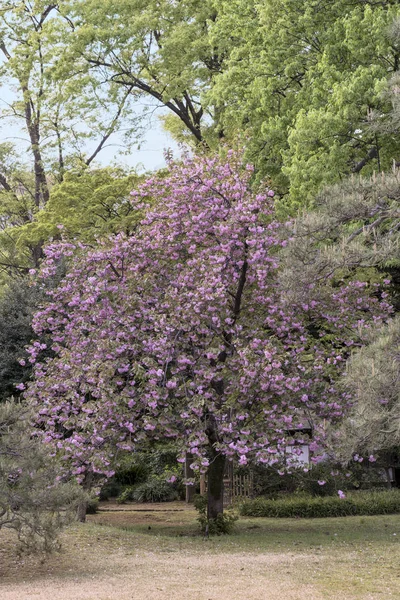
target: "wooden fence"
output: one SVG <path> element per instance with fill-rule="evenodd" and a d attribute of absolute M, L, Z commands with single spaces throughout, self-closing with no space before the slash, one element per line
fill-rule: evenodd
<path fill-rule="evenodd" d="M 224 475 L 224 507 L 230 507 L 236 500 L 241 499 L 252 498 L 254 494 L 254 487 L 253 474 L 250 470 L 249 474 L 243 475 L 234 474 L 233 463 L 228 463 Z M 207 492 L 207 478 L 203 475 L 200 479 L 200 493 L 204 496 Z"/>
<path fill-rule="evenodd" d="M 230 477 L 224 477 L 224 506 L 230 506 L 238 499 L 244 499 L 253 497 L 254 485 L 252 471 L 248 475 L 238 475 L 232 473 Z"/>

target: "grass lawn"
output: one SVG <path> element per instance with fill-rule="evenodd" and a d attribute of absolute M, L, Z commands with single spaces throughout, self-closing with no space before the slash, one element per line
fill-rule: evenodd
<path fill-rule="evenodd" d="M 15 538 L 7 531 L 0 531 L 0 600 L 166 600 L 173 599 L 200 600 L 310 600 L 338 599 L 343 600 L 400 598 L 400 516 L 356 517 L 305 520 L 289 519 L 241 518 L 233 535 L 204 540 L 197 532 L 195 511 L 180 502 L 160 505 L 120 506 L 104 504 L 100 513 L 90 516 L 87 524 L 73 526 L 62 535 L 62 551 L 43 561 L 37 557 L 15 556 Z"/>

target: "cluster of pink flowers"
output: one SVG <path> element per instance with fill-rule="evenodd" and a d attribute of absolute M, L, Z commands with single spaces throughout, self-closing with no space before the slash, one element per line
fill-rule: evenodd
<path fill-rule="evenodd" d="M 341 417 L 350 400 L 335 390 L 335 378 L 341 372 L 349 346 L 359 342 L 362 330 L 371 320 L 381 319 L 388 310 L 385 302 L 369 296 L 364 284 L 352 283 L 319 295 L 307 306 L 288 304 L 279 287 L 280 249 L 287 244 L 287 233 L 274 217 L 273 192 L 268 189 L 256 194 L 250 187 L 251 168 L 242 168 L 239 157 L 231 153 L 225 161 L 215 158 L 187 159 L 183 164 L 170 166 L 169 177 L 151 178 L 131 195 L 137 208 L 147 208 L 146 216 L 134 236 L 119 235 L 100 243 L 96 249 L 64 242 L 48 246 L 40 277 L 52 277 L 62 259 L 68 261 L 68 272 L 33 322 L 37 333 L 52 338 L 53 357 L 35 364 L 35 378 L 25 395 L 37 406 L 39 429 L 80 480 L 87 469 L 109 476 L 114 449 L 132 449 L 147 438 L 174 438 L 193 458 L 193 469 L 207 470 L 210 441 L 209 429 L 212 422 L 214 449 L 244 465 L 250 459 L 266 464 L 278 463 L 288 444 L 292 448 L 290 455 L 295 462 L 297 445 L 305 441 L 292 433 L 312 426 L 314 461 L 324 446 L 325 421 Z M 31 361 L 36 362 L 41 346 L 33 345 L 29 351 Z"/>

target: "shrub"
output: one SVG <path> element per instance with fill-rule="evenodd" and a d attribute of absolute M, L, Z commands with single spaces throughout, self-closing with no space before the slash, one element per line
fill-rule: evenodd
<path fill-rule="evenodd" d="M 102 501 L 107 500 L 110 498 L 116 498 L 120 496 L 124 489 L 124 486 L 116 482 L 114 476 L 104 484 L 100 491 L 99 498 Z"/>
<path fill-rule="evenodd" d="M 342 499 L 336 496 L 324 497 L 294 496 L 272 500 L 264 498 L 259 498 L 243 502 L 240 506 L 240 513 L 245 516 L 279 518 L 314 518 L 339 517 L 353 515 L 374 515 L 400 513 L 400 490 L 389 490 L 385 491 L 353 492 Z"/>
<path fill-rule="evenodd" d="M 144 502 L 163 502 L 175 500 L 178 498 L 178 494 L 173 484 L 166 481 L 165 476 L 151 475 L 148 480 L 135 486 L 128 487 L 121 493 L 117 499 L 117 503 L 124 503 L 129 501 Z"/>
<path fill-rule="evenodd" d="M 116 484 L 133 486 L 133 485 L 144 482 L 150 473 L 150 467 L 149 462 L 144 459 L 144 453 L 133 453 L 124 455 L 116 471 L 114 478 Z"/>
<path fill-rule="evenodd" d="M 17 532 L 19 539 L 28 550 L 50 551 L 58 546 L 57 536 L 62 527 L 75 519 L 77 507 L 86 497 L 83 491 L 75 484 L 61 481 L 59 477 L 60 465 L 42 442 L 30 434 L 31 411 L 25 406 L 10 400 L 0 405 L 0 528 L 10 528 Z"/>
<path fill-rule="evenodd" d="M 383 471 L 370 463 L 362 464 L 353 461 L 345 468 L 339 464 L 332 461 L 325 461 L 307 469 L 303 468 L 293 469 L 289 472 L 281 475 L 272 467 L 267 467 L 259 465 L 252 467 L 254 482 L 254 491 L 256 496 L 264 496 L 274 499 L 286 494 L 291 494 L 301 492 L 313 496 L 331 496 L 336 494 L 339 489 L 345 491 L 362 489 L 383 488 L 387 483 Z M 245 469 L 241 468 L 239 472 L 247 473 Z M 323 486 L 319 483 L 323 481 Z"/>
<path fill-rule="evenodd" d="M 117 496 L 116 501 L 119 504 L 123 504 L 130 501 L 133 501 L 133 494 L 134 490 L 133 486 L 129 486 L 131 487 L 127 487 Z"/>
<path fill-rule="evenodd" d="M 176 500 L 178 496 L 177 493 L 172 484 L 168 483 L 163 476 L 159 476 L 153 475 L 145 482 L 135 487 L 133 493 L 133 499 L 137 502 L 162 502 Z"/>
<path fill-rule="evenodd" d="M 177 449 L 169 442 L 150 446 L 146 451 L 125 453 L 120 458 L 114 477 L 105 484 L 100 493 L 100 500 L 116 497 L 119 503 L 136 500 L 143 502 L 166 501 L 179 497 L 184 498 L 185 494 L 185 488 L 182 482 L 182 467 L 177 464 Z M 165 485 L 173 475 L 174 485 Z"/>

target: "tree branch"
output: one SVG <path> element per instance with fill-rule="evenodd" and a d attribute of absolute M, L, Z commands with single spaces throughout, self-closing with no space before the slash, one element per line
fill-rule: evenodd
<path fill-rule="evenodd" d="M 120 72 L 111 76 L 111 80 L 125 86 L 129 86 L 131 91 L 136 88 L 148 94 L 157 100 L 177 115 L 199 142 L 204 141 L 201 132 L 199 120 L 203 112 L 198 110 L 197 117 L 194 123 L 190 116 L 189 107 L 185 109 L 183 103 L 179 100 L 175 98 L 173 99 L 176 105 L 169 101 L 164 101 L 162 94 L 145 82 L 126 69 L 122 69 Z M 87 58 L 88 62 L 95 67 L 106 67 L 114 69 L 116 67 L 111 63 L 97 59 Z M 128 79 L 126 81 L 124 77 Z"/>
<path fill-rule="evenodd" d="M 378 157 L 378 151 L 376 147 L 374 145 L 369 151 L 366 157 L 356 164 L 352 170 L 353 173 L 359 173 L 366 164 L 371 160 Z"/>
<path fill-rule="evenodd" d="M 85 162 L 88 167 L 102 149 L 104 145 L 109 138 L 115 130 L 116 125 L 124 107 L 126 101 L 128 97 L 131 93 L 134 85 L 131 85 L 125 95 L 121 102 L 116 114 L 111 123 L 106 133 L 103 137 L 98 145 L 92 154 Z"/>
<path fill-rule="evenodd" d="M 0 185 L 8 192 L 12 192 L 12 189 L 4 175 L 0 174 Z"/>
<path fill-rule="evenodd" d="M 369 233 L 373 228 L 377 226 L 384 221 L 387 217 L 387 215 L 385 215 L 377 218 L 374 222 L 369 225 L 365 226 L 365 225 L 361 227 L 351 234 L 347 240 L 347 243 L 350 242 L 356 237 L 362 233 L 365 232 Z"/>

